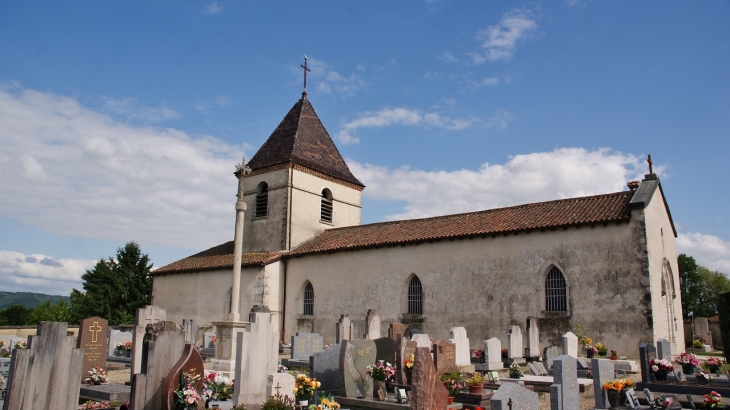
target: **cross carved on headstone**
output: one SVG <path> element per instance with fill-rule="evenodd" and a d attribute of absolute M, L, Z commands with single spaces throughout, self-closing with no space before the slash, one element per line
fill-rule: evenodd
<path fill-rule="evenodd" d="M 279 391 L 281 388 L 280 384 L 278 381 L 277 384 L 275 388 L 277 393 L 277 395 L 279 395 Z"/>
<path fill-rule="evenodd" d="M 244 184 L 244 180 L 245 176 L 251 173 L 251 169 L 246 165 L 245 157 L 243 157 L 241 164 L 236 165 L 236 170 L 234 174 L 239 180 L 237 197 L 239 202 L 243 202 Z"/>
<path fill-rule="evenodd" d="M 649 166 L 649 173 L 650 175 L 653 174 L 653 162 L 651 158 L 651 155 L 648 155 L 647 161 Z"/>
<path fill-rule="evenodd" d="M 304 80 L 303 85 L 304 85 L 303 89 L 304 93 L 306 93 L 307 73 L 312 71 L 308 68 L 307 67 L 307 61 L 308 59 L 306 55 L 304 55 L 304 65 L 300 65 L 304 72 Z"/>
<path fill-rule="evenodd" d="M 89 330 L 92 334 L 92 343 L 97 343 L 98 341 L 98 334 L 103 328 L 99 326 L 99 322 L 95 321 L 89 328 Z"/>

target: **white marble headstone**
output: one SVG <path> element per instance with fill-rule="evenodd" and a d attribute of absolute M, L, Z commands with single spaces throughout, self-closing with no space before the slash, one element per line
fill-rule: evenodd
<path fill-rule="evenodd" d="M 467 366 L 471 364 L 470 357 L 470 353 L 469 349 L 470 345 L 466 330 L 464 327 L 454 327 L 450 329 L 450 337 L 449 341 L 455 345 L 456 352 L 455 361 L 456 366 Z"/>
<path fill-rule="evenodd" d="M 381 337 L 381 328 L 380 317 L 377 310 L 373 309 L 369 309 L 366 316 L 366 333 L 364 338 L 373 340 L 377 339 Z"/>
<path fill-rule="evenodd" d="M 430 337 L 426 334 L 421 333 L 417 334 L 414 334 L 411 339 L 411 340 L 416 342 L 417 343 L 417 347 L 426 347 L 430 349 L 431 349 L 432 341 L 431 343 Z"/>
<path fill-rule="evenodd" d="M 571 356 L 577 359 L 578 355 L 578 337 L 573 333 L 569 331 L 563 335 L 562 340 L 563 338 L 563 354 Z"/>
<path fill-rule="evenodd" d="M 527 343 L 527 357 L 537 357 L 541 355 L 539 344 L 539 334 L 538 323 L 537 318 L 533 317 L 527 317 L 527 327 L 526 331 Z"/>
<path fill-rule="evenodd" d="M 487 370 L 495 370 L 502 369 L 503 365 L 501 353 L 501 341 L 497 338 L 492 338 L 484 342 L 484 352 L 485 356 L 484 360 Z"/>
<path fill-rule="evenodd" d="M 288 373 L 274 373 L 267 376 L 266 397 L 274 396 L 277 392 L 282 395 L 287 395 L 291 398 L 294 397 L 295 377 Z"/>
<path fill-rule="evenodd" d="M 508 336 L 508 358 L 523 358 L 523 344 L 521 328 L 518 326 L 510 326 Z"/>

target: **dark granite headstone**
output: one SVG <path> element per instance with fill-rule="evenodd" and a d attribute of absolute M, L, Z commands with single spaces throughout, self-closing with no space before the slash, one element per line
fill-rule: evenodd
<path fill-rule="evenodd" d="M 376 347 L 373 340 L 365 339 L 355 339 L 350 342 L 343 341 L 340 348 L 339 375 L 340 394 L 345 397 L 356 397 L 358 391 L 364 395 L 372 392 L 372 379 L 366 376 L 367 366 L 374 365 L 376 358 Z"/>
<path fill-rule="evenodd" d="M 434 344 L 433 345 L 433 355 L 436 368 L 439 373 L 443 373 L 448 370 L 453 369 L 456 365 L 455 361 L 456 351 L 456 345 L 445 340 L 441 340 Z"/>
<path fill-rule="evenodd" d="M 422 347 L 416 349 L 413 371 L 412 387 L 410 393 L 411 409 L 426 410 L 443 410 L 447 407 L 448 392 L 439 378 L 439 375 L 432 361 L 430 349 Z"/>
<path fill-rule="evenodd" d="M 297 333 L 296 335 L 291 337 L 291 359 L 296 360 L 304 360 L 308 361 L 310 356 L 311 356 L 315 353 L 322 351 L 323 345 L 323 337 L 317 333 Z"/>
<path fill-rule="evenodd" d="M 640 367 L 642 375 L 642 382 L 647 383 L 650 381 L 650 376 L 654 373 L 650 371 L 651 367 L 649 363 L 656 358 L 656 349 L 652 343 L 641 343 L 639 347 L 640 352 Z"/>
<path fill-rule="evenodd" d="M 339 365 L 341 345 L 334 345 L 321 352 L 315 353 L 310 359 L 310 376 L 316 378 L 321 384 L 320 390 L 330 390 L 339 388 Z"/>
<path fill-rule="evenodd" d="M 389 337 L 395 341 L 397 341 L 397 334 L 404 335 L 405 329 L 404 323 L 396 322 L 389 325 L 388 336 Z"/>
<path fill-rule="evenodd" d="M 383 360 L 391 364 L 394 364 L 396 359 L 396 342 L 389 337 L 383 337 L 374 340 L 377 349 L 376 354 L 376 360 Z"/>
<path fill-rule="evenodd" d="M 106 368 L 106 361 L 108 348 L 107 344 L 108 326 L 107 320 L 100 317 L 89 317 L 91 318 L 82 319 L 79 326 L 79 332 L 77 340 L 76 347 L 84 350 L 84 361 L 81 376 L 82 380 L 86 378 L 89 371 L 95 367 Z"/>
<path fill-rule="evenodd" d="M 607 408 L 609 403 L 608 403 L 606 391 L 601 387 L 604 383 L 615 379 L 614 365 L 611 361 L 601 360 L 594 358 L 592 360 L 591 358 L 594 393 L 594 403 L 596 408 Z"/>

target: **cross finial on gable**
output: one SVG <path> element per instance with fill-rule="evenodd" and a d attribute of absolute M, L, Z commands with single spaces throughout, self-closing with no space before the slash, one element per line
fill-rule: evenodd
<path fill-rule="evenodd" d="M 653 162 L 651 158 L 651 155 L 648 155 L 647 162 L 649 166 L 649 173 L 650 175 L 653 174 Z"/>
<path fill-rule="evenodd" d="M 307 76 L 307 72 L 311 72 L 311 71 L 307 66 L 307 61 L 308 59 L 306 55 L 304 55 L 304 64 L 299 66 L 303 69 L 304 73 L 303 90 L 303 96 L 306 95 Z"/>

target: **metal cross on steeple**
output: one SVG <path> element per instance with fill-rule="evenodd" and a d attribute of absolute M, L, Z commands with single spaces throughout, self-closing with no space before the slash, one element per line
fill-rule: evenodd
<path fill-rule="evenodd" d="M 307 57 L 308 56 L 304 55 L 304 65 L 300 65 L 301 68 L 303 68 L 304 74 L 304 86 L 303 90 L 305 94 L 306 92 L 307 76 L 307 72 L 311 72 L 312 71 L 308 68 L 307 67 Z"/>
<path fill-rule="evenodd" d="M 648 155 L 647 161 L 649 166 L 649 173 L 650 175 L 653 174 L 653 162 L 651 158 L 651 155 Z"/>

